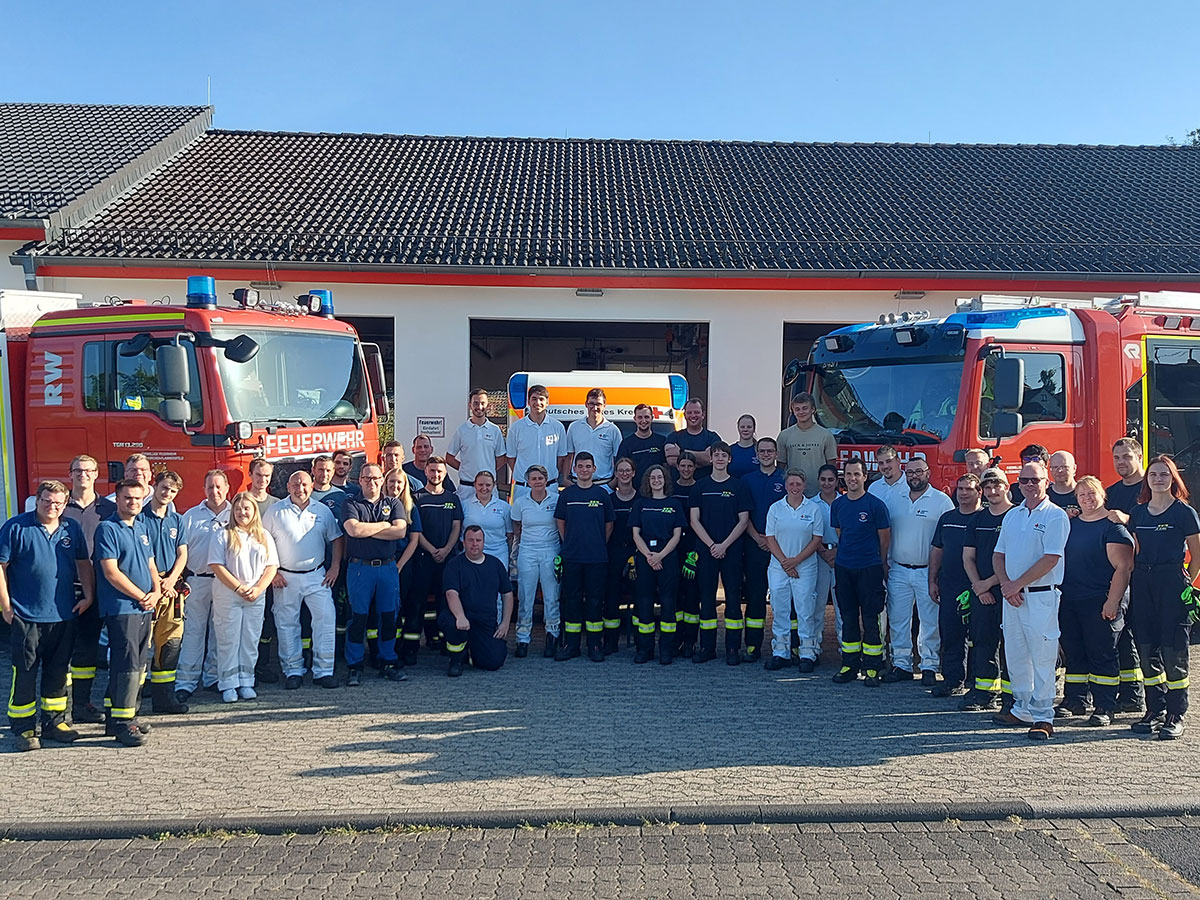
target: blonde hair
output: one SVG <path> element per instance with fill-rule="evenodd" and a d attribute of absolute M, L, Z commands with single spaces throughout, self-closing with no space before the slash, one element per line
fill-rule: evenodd
<path fill-rule="evenodd" d="M 404 511 L 406 524 L 411 524 L 412 520 L 413 498 L 407 473 L 403 469 L 398 467 L 389 471 L 385 477 L 384 489 L 383 494 L 391 499 L 400 500 Z M 394 477 L 399 488 L 397 494 L 393 497 L 387 493 L 387 482 Z"/>
<path fill-rule="evenodd" d="M 241 536 L 239 532 L 244 530 L 251 540 L 265 547 L 267 543 L 265 530 L 263 528 L 258 504 L 248 492 L 242 491 L 233 498 L 229 522 L 226 527 L 228 544 L 235 554 L 241 551 Z M 244 528 L 236 523 L 234 514 L 238 503 L 244 500 L 249 504 L 252 510 L 252 516 L 250 522 Z"/>
<path fill-rule="evenodd" d="M 1107 495 L 1106 491 L 1100 479 L 1093 475 L 1085 475 L 1076 480 L 1076 494 L 1080 487 L 1089 488 L 1095 492 L 1100 499 L 1101 507 L 1106 503 Z"/>

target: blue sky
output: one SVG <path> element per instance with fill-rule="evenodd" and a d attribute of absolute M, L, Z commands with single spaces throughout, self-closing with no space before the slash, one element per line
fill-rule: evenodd
<path fill-rule="evenodd" d="M 1010 0 L 1004 3 L 762 0 L 746 3 L 564 0 L 549 2 L 326 3 L 208 2 L 200 3 L 67 4 L 55 8 L 54 21 L 10 23 L 0 34 L 6 72 L 0 94 L 5 100 L 177 104 L 205 103 L 209 77 L 218 127 L 274 130 L 540 136 L 831 141 L 1061 143 L 1161 143 L 1200 127 L 1200 69 L 1195 50 L 1200 4 L 1191 2 L 1131 3 Z"/>

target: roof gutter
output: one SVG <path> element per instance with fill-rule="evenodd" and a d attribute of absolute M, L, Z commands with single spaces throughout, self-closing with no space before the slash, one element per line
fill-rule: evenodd
<path fill-rule="evenodd" d="M 862 281 L 861 289 L 919 286 L 928 282 L 965 281 L 994 284 L 1017 282 L 1051 286 L 1064 283 L 1101 286 L 1130 285 L 1131 291 L 1147 285 L 1195 286 L 1200 283 L 1200 273 L 1068 272 L 949 270 L 831 270 L 603 269 L 567 267 L 491 266 L 405 266 L 378 264 L 226 260 L 140 259 L 88 259 L 76 257 L 30 256 L 26 247 L 11 256 L 11 261 L 44 276 L 77 277 L 155 278 L 166 269 L 224 273 L 227 281 L 270 270 L 275 281 L 286 272 L 295 272 L 300 280 L 321 276 L 340 282 L 419 284 L 528 284 L 539 279 L 544 287 L 564 286 L 669 287 L 672 281 L 686 281 L 689 287 L 700 281 L 711 283 L 712 289 L 738 289 L 753 281 L 771 289 L 806 290 L 815 286 L 805 282 L 837 280 L 849 291 Z"/>

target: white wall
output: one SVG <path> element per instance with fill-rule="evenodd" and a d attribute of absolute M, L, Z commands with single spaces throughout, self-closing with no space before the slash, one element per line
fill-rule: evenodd
<path fill-rule="evenodd" d="M 779 415 L 783 323 L 788 322 L 842 322 L 873 321 L 880 313 L 920 307 L 939 315 L 952 311 L 958 292 L 932 292 L 919 302 L 897 302 L 891 292 L 663 290 L 606 289 L 603 298 L 577 298 L 572 288 L 500 288 L 298 283 L 284 285 L 284 299 L 320 286 L 333 289 L 336 311 L 348 315 L 392 315 L 396 321 L 396 428 L 398 439 L 407 440 L 415 433 L 417 416 L 445 416 L 447 437 L 465 416 L 470 364 L 470 318 L 705 322 L 709 324 L 709 425 L 727 438 L 735 435 L 736 417 L 749 411 L 762 424 L 761 434 L 771 433 Z M 113 295 L 149 299 L 169 295 L 173 302 L 184 302 L 186 272 L 177 281 L 59 278 L 42 279 L 42 289 L 83 293 L 86 302 Z M 223 305 L 237 283 L 220 281 L 217 287 Z M 434 440 L 439 453 L 445 449 L 446 440 Z"/>
<path fill-rule="evenodd" d="M 19 289 L 24 290 L 26 286 L 22 266 L 12 265 L 9 260 L 12 254 L 29 241 L 0 241 L 0 289 Z"/>

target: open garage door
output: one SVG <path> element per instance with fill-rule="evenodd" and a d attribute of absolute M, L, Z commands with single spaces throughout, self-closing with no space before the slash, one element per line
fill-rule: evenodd
<path fill-rule="evenodd" d="M 523 371 L 609 370 L 636 373 L 677 373 L 687 378 L 691 396 L 707 400 L 708 370 L 708 323 L 674 323 L 471 319 L 470 383 L 474 387 L 482 387 L 494 396 L 491 411 L 498 424 L 505 425 L 507 402 L 496 402 L 506 396 L 508 380 L 513 373 Z"/>
<path fill-rule="evenodd" d="M 783 352 L 782 357 L 785 365 L 792 359 L 798 359 L 803 363 L 807 361 L 813 343 L 821 337 L 849 323 L 785 323 L 783 331 Z M 780 404 L 781 418 L 781 428 L 791 424 L 791 416 L 789 402 L 791 395 L 803 389 L 802 384 L 806 379 L 803 375 L 795 385 L 782 387 Z"/>

